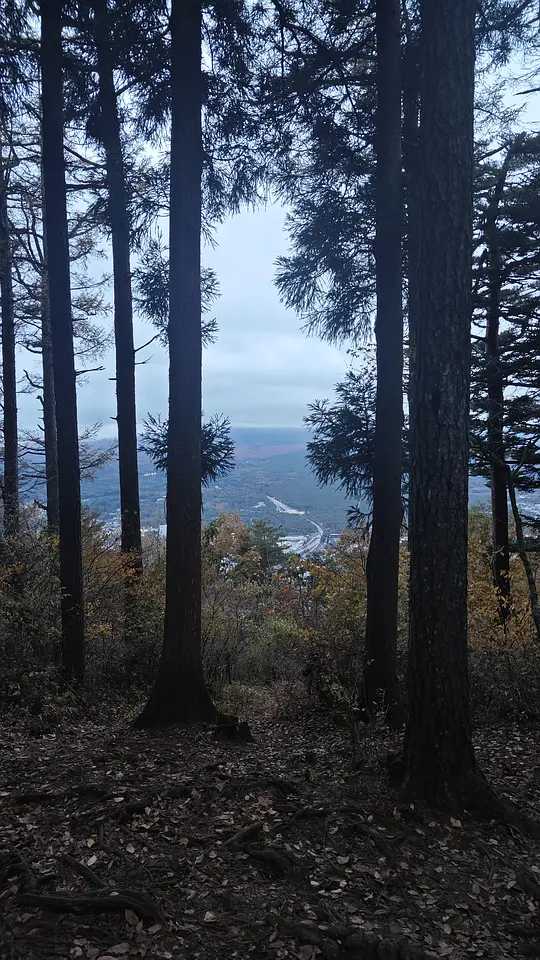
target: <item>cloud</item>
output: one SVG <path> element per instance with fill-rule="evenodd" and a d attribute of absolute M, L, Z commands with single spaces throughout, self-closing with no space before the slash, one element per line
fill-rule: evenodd
<path fill-rule="evenodd" d="M 287 250 L 287 239 L 284 227 L 285 211 L 276 204 L 244 212 L 228 220 L 216 230 L 216 245 L 203 251 L 203 261 L 214 268 L 219 279 L 220 296 L 213 309 L 219 326 L 218 341 L 205 350 L 203 369 L 204 410 L 207 416 L 219 411 L 230 417 L 233 425 L 301 426 L 309 403 L 316 399 L 332 395 L 335 382 L 342 377 L 347 365 L 345 353 L 314 338 L 307 338 L 296 315 L 281 304 L 273 282 L 275 258 Z M 105 371 L 92 374 L 78 390 L 78 413 L 81 426 L 102 420 L 104 434 L 114 434 L 115 397 L 114 354 L 110 350 L 104 359 Z M 157 342 L 138 354 L 138 360 L 148 360 L 137 368 L 137 406 L 140 425 L 148 411 L 166 414 L 168 362 L 165 350 Z M 40 412 L 35 400 L 24 396 L 21 400 L 21 416 L 26 425 L 34 424 Z M 152 327 L 136 318 L 135 327 L 135 344 L 144 343 L 152 334 Z"/>

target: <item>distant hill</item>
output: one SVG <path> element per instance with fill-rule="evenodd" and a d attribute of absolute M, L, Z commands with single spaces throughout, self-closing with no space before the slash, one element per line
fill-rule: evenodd
<path fill-rule="evenodd" d="M 246 523 L 259 518 L 281 527 L 284 535 L 306 535 L 313 532 L 312 521 L 324 528 L 325 537 L 337 535 L 346 525 L 349 502 L 341 491 L 334 487 L 319 487 L 306 461 L 306 445 L 309 436 L 303 429 L 281 428 L 237 428 L 232 430 L 235 445 L 236 467 L 230 474 L 203 491 L 204 520 L 211 520 L 223 512 L 237 513 Z M 118 465 L 115 458 L 98 471 L 94 479 L 82 482 L 83 504 L 113 525 L 119 521 Z M 142 452 L 139 457 L 141 518 L 144 527 L 158 527 L 165 522 L 165 476 L 155 469 L 151 460 Z"/>
<path fill-rule="evenodd" d="M 304 457 L 308 435 L 304 429 L 250 428 L 237 428 L 232 430 L 237 461 L 265 459 L 286 454 L 301 453 Z"/>
<path fill-rule="evenodd" d="M 203 497 L 204 520 L 210 521 L 223 512 L 236 513 L 247 523 L 260 518 L 280 527 L 284 537 L 319 538 L 321 544 L 330 541 L 346 527 L 348 509 L 352 504 L 335 485 L 325 487 L 318 484 L 306 460 L 306 446 L 309 436 L 305 430 L 290 428 L 234 428 L 232 433 L 235 444 L 236 466 L 230 474 L 204 490 Z M 83 504 L 114 527 L 119 520 L 118 462 L 114 459 L 98 471 L 94 479 L 82 483 Z M 147 528 L 157 528 L 165 523 L 165 476 L 156 470 L 151 460 L 142 452 L 139 457 L 141 511 L 142 525 Z M 480 505 L 489 502 L 489 491 L 481 478 L 472 477 L 470 483 L 471 505 Z M 525 509 L 530 514 L 540 515 L 538 494 L 523 497 Z M 97 441 L 100 448 L 109 445 L 104 441 Z"/>

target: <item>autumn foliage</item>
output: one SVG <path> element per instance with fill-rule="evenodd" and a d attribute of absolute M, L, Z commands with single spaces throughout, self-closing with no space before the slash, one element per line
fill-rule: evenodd
<path fill-rule="evenodd" d="M 202 644 L 206 677 L 215 695 L 233 712 L 249 716 L 261 710 L 296 716 L 314 708 L 326 710 L 348 724 L 357 699 L 366 609 L 366 543 L 361 534 L 347 530 L 333 549 L 320 556 L 304 559 L 281 552 L 278 531 L 262 523 L 248 528 L 236 515 L 224 515 L 203 529 L 202 603 L 203 607 Z M 95 517 L 84 516 L 83 543 L 89 690 L 102 687 L 136 703 L 151 685 L 157 663 L 164 607 L 164 543 L 155 533 L 144 537 L 144 576 L 136 577 L 113 535 Z M 58 692 L 60 657 L 59 598 L 57 543 L 45 534 L 34 512 L 25 513 L 18 538 L 4 543 L 5 561 L 0 569 L 0 653 L 4 667 L 0 686 L 1 708 L 37 709 L 36 700 Z M 530 613 L 527 585 L 519 560 L 512 560 L 512 618 L 503 628 L 490 572 L 490 518 L 477 510 L 470 515 L 469 610 L 473 712 L 478 717 L 533 715 L 540 691 L 540 657 Z M 406 672 L 408 595 L 407 590 L 408 558 L 406 543 L 402 543 L 400 561 L 398 664 L 403 687 Z M 133 606 L 129 633 L 124 629 L 126 612 L 121 586 L 132 577 Z"/>

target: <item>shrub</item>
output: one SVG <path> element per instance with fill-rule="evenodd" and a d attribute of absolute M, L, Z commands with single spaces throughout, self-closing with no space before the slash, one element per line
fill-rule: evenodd
<path fill-rule="evenodd" d="M 202 640 L 205 671 L 215 697 L 228 703 L 233 713 L 249 713 L 248 704 L 273 715 L 292 715 L 316 705 L 346 719 L 356 701 L 362 664 L 366 595 L 366 541 L 354 533 L 345 533 L 334 548 L 317 558 L 284 557 L 278 564 L 270 564 L 268 544 L 275 543 L 273 531 L 256 529 L 254 537 L 237 516 L 225 515 L 204 529 L 202 544 Z M 143 538 L 144 574 L 137 577 L 118 549 L 117 537 L 93 516 L 83 516 L 83 553 L 88 673 L 88 686 L 104 685 L 126 698 L 132 689 L 143 694 L 152 683 L 161 647 L 165 584 L 165 545 L 157 535 L 148 534 Z M 58 675 L 60 640 L 57 542 L 46 535 L 39 513 L 27 510 L 17 539 L 2 540 L 0 560 L 0 698 L 5 708 L 35 711 L 46 690 L 60 702 L 62 688 Z M 489 517 L 474 511 L 470 524 L 469 579 L 469 612 L 473 714 L 476 721 L 533 715 L 540 700 L 540 652 L 536 644 L 526 583 L 519 561 L 512 561 L 513 614 L 505 630 L 501 625 L 489 565 Z M 398 667 L 403 680 L 406 666 L 408 618 L 408 551 L 403 543 L 400 557 Z"/>

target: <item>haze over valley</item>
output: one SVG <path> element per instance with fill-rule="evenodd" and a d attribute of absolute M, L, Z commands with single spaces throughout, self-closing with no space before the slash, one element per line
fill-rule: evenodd
<path fill-rule="evenodd" d="M 354 504 L 337 485 L 321 486 L 317 481 L 306 458 L 306 448 L 310 435 L 302 428 L 242 427 L 231 430 L 235 445 L 235 469 L 203 490 L 203 521 L 208 523 L 223 513 L 235 513 L 247 524 L 260 519 L 280 529 L 285 546 L 304 555 L 318 552 L 333 543 L 347 525 L 348 510 Z M 98 470 L 94 478 L 82 481 L 83 506 L 97 515 L 112 528 L 118 528 L 120 516 L 117 461 L 115 456 L 107 464 Z M 144 528 L 165 531 L 165 474 L 157 470 L 148 456 L 141 451 L 139 465 L 141 520 Z M 470 506 L 488 505 L 489 491 L 482 478 L 470 477 Z M 521 498 L 527 514 L 538 515 L 538 496 L 533 493 Z"/>
<path fill-rule="evenodd" d="M 332 542 L 347 525 L 347 511 L 352 504 L 336 486 L 323 487 L 318 484 L 306 460 L 307 432 L 300 428 L 236 428 L 232 430 L 235 447 L 236 464 L 234 470 L 203 490 L 203 520 L 209 522 L 224 512 L 237 514 L 246 523 L 263 520 L 279 528 L 291 547 L 304 552 L 315 552 Z M 112 526 L 119 524 L 119 499 L 117 462 L 114 458 L 98 471 L 94 479 L 82 481 L 83 505 Z M 144 527 L 164 530 L 165 516 L 165 474 L 157 470 L 148 456 L 141 452 L 139 464 L 141 511 L 141 520 Z"/>

